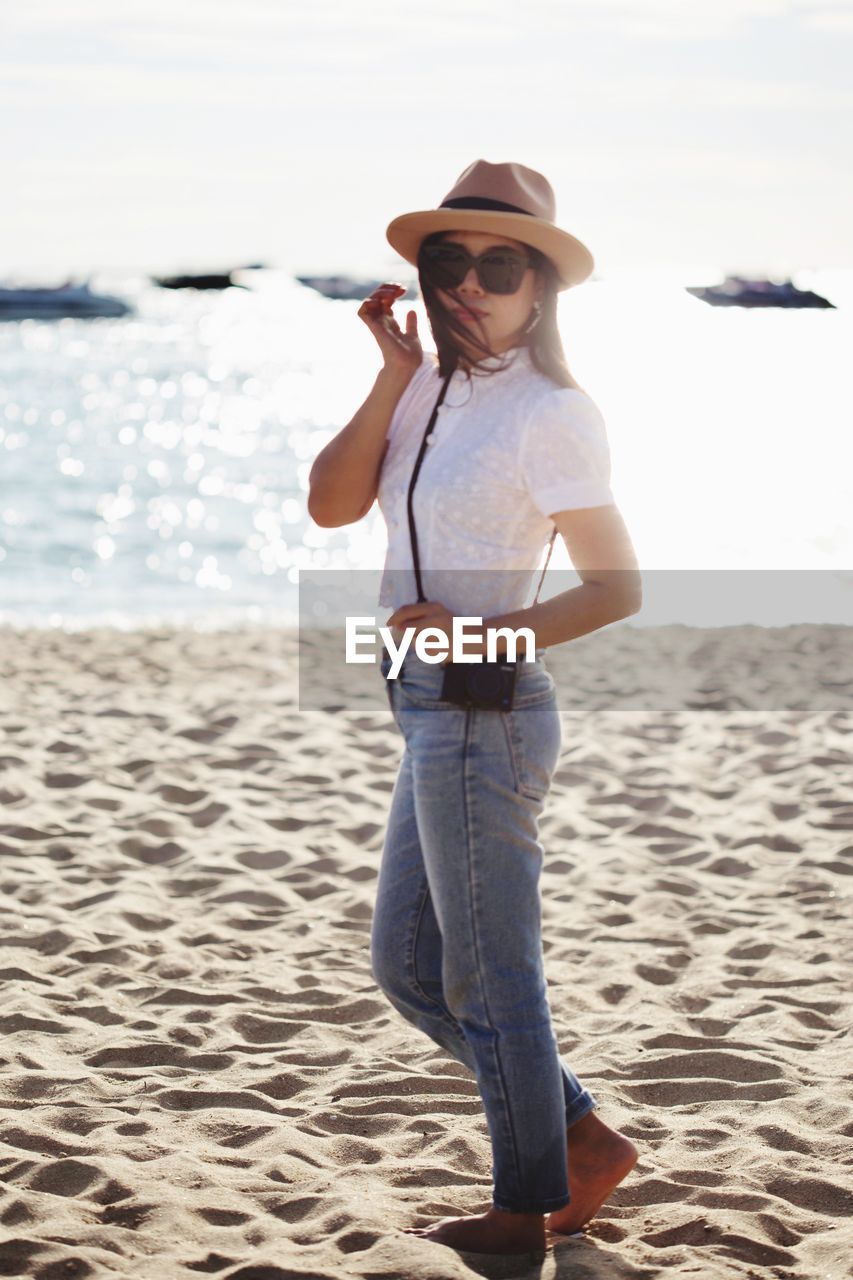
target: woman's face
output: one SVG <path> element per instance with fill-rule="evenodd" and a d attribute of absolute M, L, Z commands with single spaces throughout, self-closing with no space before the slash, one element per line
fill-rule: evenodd
<path fill-rule="evenodd" d="M 485 336 L 493 352 L 499 353 L 519 344 L 523 341 L 522 331 L 530 319 L 533 302 L 542 298 L 543 286 L 535 269 L 527 268 L 517 293 L 507 295 L 488 293 L 480 283 L 475 268 L 471 266 L 465 278 L 452 295 L 440 289 L 436 291 L 439 301 L 462 324 L 470 327 L 475 338 Z M 452 231 L 443 234 L 442 241 L 462 244 L 474 257 L 495 246 L 509 246 L 525 254 L 529 250 L 521 241 L 491 233 L 468 231 Z M 473 317 L 472 312 L 479 316 L 479 322 Z"/>

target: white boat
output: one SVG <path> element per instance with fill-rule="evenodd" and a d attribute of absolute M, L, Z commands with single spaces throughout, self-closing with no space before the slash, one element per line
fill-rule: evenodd
<path fill-rule="evenodd" d="M 64 317 L 120 317 L 129 314 L 133 308 L 121 298 L 93 293 L 86 282 L 77 285 L 69 281 L 62 285 L 51 287 L 0 287 L 0 320 L 17 320 L 25 318 L 50 319 Z"/>
<path fill-rule="evenodd" d="M 687 292 L 714 306 L 804 308 L 835 309 L 834 303 L 810 290 L 802 290 L 796 287 L 791 279 L 780 282 L 729 275 L 722 284 L 710 286 L 686 287 Z"/>

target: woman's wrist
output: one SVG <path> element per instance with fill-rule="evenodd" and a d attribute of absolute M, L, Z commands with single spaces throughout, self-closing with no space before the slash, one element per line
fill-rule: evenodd
<path fill-rule="evenodd" d="M 400 395 L 408 385 L 414 375 L 415 370 L 386 364 L 379 371 L 376 381 L 376 386 Z"/>

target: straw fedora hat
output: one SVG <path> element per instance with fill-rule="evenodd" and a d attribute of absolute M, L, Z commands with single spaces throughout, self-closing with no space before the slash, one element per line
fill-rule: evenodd
<path fill-rule="evenodd" d="M 432 232 L 460 230 L 483 231 L 519 240 L 541 251 L 556 266 L 560 279 L 559 289 L 564 289 L 583 282 L 594 270 L 594 259 L 588 248 L 574 236 L 554 225 L 556 206 L 553 188 L 543 175 L 521 164 L 509 162 L 493 164 L 480 158 L 465 169 L 437 209 L 408 213 L 397 217 L 387 227 L 386 236 L 390 244 L 404 259 L 416 266 L 421 241 Z"/>

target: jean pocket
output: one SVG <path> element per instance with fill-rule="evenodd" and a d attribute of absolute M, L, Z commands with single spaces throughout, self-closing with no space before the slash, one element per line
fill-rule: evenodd
<path fill-rule="evenodd" d="M 398 682 L 401 695 L 405 702 L 424 709 L 453 709 L 460 710 L 459 704 L 441 697 L 446 668 L 443 663 L 433 664 L 413 663 L 405 660 L 398 676 Z"/>
<path fill-rule="evenodd" d="M 554 699 L 556 692 L 556 684 L 552 675 L 541 663 L 529 666 L 525 662 L 520 661 L 513 706 L 517 708 L 530 707 Z"/>
<path fill-rule="evenodd" d="M 538 700 L 502 713 L 501 718 L 505 728 L 516 791 L 527 798 L 542 801 L 547 794 L 562 749 L 562 730 L 561 719 L 553 691 L 551 695 L 534 695 Z"/>

